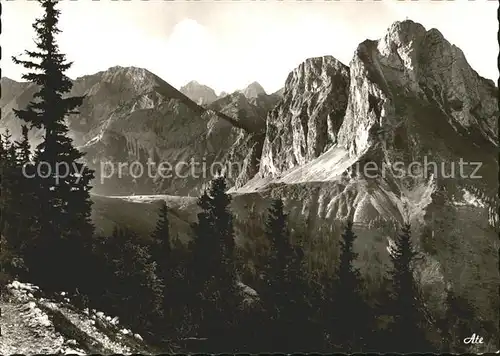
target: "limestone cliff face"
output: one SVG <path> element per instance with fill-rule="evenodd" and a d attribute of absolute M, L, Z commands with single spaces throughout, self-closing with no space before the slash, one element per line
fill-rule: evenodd
<path fill-rule="evenodd" d="M 448 172 L 454 170 L 454 180 L 433 176 L 450 190 L 459 190 L 466 185 L 475 186 L 484 196 L 493 197 L 496 190 L 497 142 L 498 90 L 492 82 L 481 77 L 470 67 L 460 49 L 452 45 L 435 29 L 427 31 L 422 25 L 409 21 L 393 23 L 381 40 L 364 42 L 358 47 L 348 69 L 331 57 L 316 58 L 308 60 L 291 73 L 286 83 L 283 98 L 269 114 L 259 175 L 247 186 L 252 189 L 268 184 L 269 180 L 286 184 L 319 181 L 340 181 L 340 176 L 349 176 L 357 186 L 365 177 L 359 174 L 364 164 L 372 161 L 389 166 L 399 163 L 407 165 L 414 161 L 421 163 L 425 160 L 434 162 Z M 427 181 L 417 179 L 410 183 L 401 180 L 390 171 L 386 182 L 400 202 L 403 186 L 395 190 L 394 185 L 426 186 Z M 472 166 L 464 167 L 464 176 L 457 176 L 459 160 L 483 163 L 478 173 L 483 179 L 471 178 Z M 366 198 L 361 205 L 372 211 L 374 206 L 385 206 L 374 201 L 373 193 L 368 204 Z M 365 216 L 354 204 L 352 208 L 358 217 Z M 365 188 L 360 189 L 357 194 L 364 194 Z"/>
<path fill-rule="evenodd" d="M 349 103 L 344 122 L 339 133 L 339 144 L 349 149 L 351 154 L 359 155 L 381 138 L 392 145 L 407 138 L 402 136 L 403 131 L 410 130 L 417 134 L 413 122 L 431 134 L 432 126 L 449 126 L 449 137 L 454 132 L 461 134 L 468 134 L 496 145 L 497 120 L 498 114 L 498 91 L 493 82 L 480 77 L 468 64 L 462 51 L 447 41 L 437 29 L 427 31 L 422 25 L 409 21 L 394 23 L 380 41 L 366 41 L 360 44 L 350 65 L 351 73 L 351 85 L 349 91 Z M 420 131 L 419 138 L 429 141 L 429 135 L 425 139 Z M 388 135 L 381 136 L 381 131 Z"/>
<path fill-rule="evenodd" d="M 410 220 L 415 246 L 424 254 L 429 264 L 418 267 L 419 273 L 428 276 L 421 281 L 425 288 L 429 288 L 438 302 L 443 297 L 444 282 L 451 283 L 458 293 L 480 306 L 480 316 L 497 322 L 499 301 L 489 283 L 499 283 L 495 268 L 490 262 L 497 250 L 498 214 L 493 213 L 498 205 L 497 193 L 498 149 L 497 137 L 498 91 L 493 82 L 479 76 L 468 64 L 462 51 L 448 42 L 436 29 L 426 30 L 422 25 L 409 21 L 395 22 L 378 41 L 367 40 L 359 45 L 348 68 L 329 57 L 308 60 L 290 75 L 285 86 L 283 98 L 268 115 L 266 135 L 259 174 L 236 191 L 235 203 L 243 225 L 249 218 L 246 208 L 258 212 L 268 199 L 279 197 L 284 199 L 294 229 L 306 229 L 305 236 L 313 236 L 345 219 L 353 219 L 359 237 L 357 251 L 363 258 L 365 273 L 371 273 L 375 263 L 370 259 L 377 254 L 381 261 L 388 261 L 387 238 L 396 232 L 384 232 L 379 240 L 373 237 L 387 224 L 396 226 Z M 476 165 L 465 165 L 460 173 L 459 161 L 480 163 L 479 171 L 473 173 Z M 367 170 L 363 169 L 374 162 L 378 170 Z M 420 168 L 410 171 L 410 163 L 420 164 Z M 421 168 L 426 161 L 436 165 Z M 254 220 L 262 221 L 264 214 Z"/>
<path fill-rule="evenodd" d="M 305 61 L 288 76 L 280 102 L 276 106 L 268 115 L 266 137 L 261 161 L 260 174 L 264 176 L 275 176 L 288 169 L 305 163 L 317 157 L 337 141 L 337 133 L 342 122 L 347 104 L 349 81 L 349 68 L 330 56 L 325 57 L 312 58 Z"/>

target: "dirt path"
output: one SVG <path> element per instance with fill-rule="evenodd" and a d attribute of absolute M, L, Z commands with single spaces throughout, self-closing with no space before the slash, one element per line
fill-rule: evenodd
<path fill-rule="evenodd" d="M 70 300 L 66 297 L 59 301 L 43 298 L 39 288 L 28 283 L 22 283 L 15 281 L 8 286 L 8 290 L 0 296 L 1 315 L 0 320 L 1 335 L 0 340 L 0 355 L 21 354 L 29 355 L 38 354 L 121 354 L 139 353 L 147 354 L 149 349 L 140 336 L 118 324 L 118 318 L 112 318 L 94 310 L 77 310 L 70 304 Z"/>
<path fill-rule="evenodd" d="M 28 302 L 24 303 L 16 300 L 6 301 L 0 301 L 1 313 L 1 317 L 0 324 L 1 328 L 0 349 L 0 354 L 6 355 L 15 354 L 39 354 L 58 353 L 62 349 L 64 342 L 64 338 L 55 331 L 53 326 L 49 324 L 43 313 L 38 309 Z"/>

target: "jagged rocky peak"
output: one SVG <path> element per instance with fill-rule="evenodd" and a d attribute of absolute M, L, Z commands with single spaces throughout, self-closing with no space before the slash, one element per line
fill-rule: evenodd
<path fill-rule="evenodd" d="M 337 141 L 337 134 L 344 116 L 348 99 L 349 77 L 349 68 L 331 56 L 326 56 L 308 59 L 291 72 L 287 78 L 281 99 L 275 107 L 269 112 L 267 122 L 267 132 L 261 162 L 260 172 L 261 176 L 275 176 L 288 169 L 305 163 L 317 157 Z"/>
<path fill-rule="evenodd" d="M 155 96 L 158 91 L 161 91 L 162 95 L 166 97 L 177 97 L 177 90 L 156 75 L 145 68 L 115 66 L 103 71 L 89 75 L 82 76 L 73 81 L 73 86 L 71 95 L 81 95 L 92 96 L 93 105 L 100 105 L 106 101 L 115 106 L 123 104 L 128 101 L 134 100 L 140 96 Z M 94 111 L 95 107 L 88 107 L 88 109 Z M 88 103 L 84 102 L 84 106 Z"/>
<path fill-rule="evenodd" d="M 350 99 L 346 116 L 339 134 L 339 143 L 349 149 L 352 154 L 361 154 L 381 137 L 378 133 L 385 132 L 384 140 L 389 144 L 417 133 L 407 131 L 415 127 L 411 122 L 418 122 L 419 128 L 424 129 L 429 133 L 439 125 L 448 125 L 456 132 L 467 132 L 477 138 L 485 139 L 494 144 L 496 139 L 498 108 L 498 91 L 493 82 L 478 75 L 470 66 L 461 50 L 447 41 L 437 29 L 426 30 L 423 26 L 410 20 L 395 22 L 379 41 L 365 41 L 359 45 L 350 64 L 351 74 Z M 404 131 L 406 136 L 395 137 Z"/>
<path fill-rule="evenodd" d="M 105 82 L 111 83 L 122 87 L 126 87 L 136 92 L 142 92 L 153 89 L 162 80 L 151 72 L 144 68 L 115 66 L 101 73 L 101 80 Z"/>
<path fill-rule="evenodd" d="M 248 131 L 256 132 L 265 131 L 265 123 L 267 112 L 271 107 L 265 103 L 256 103 L 254 99 L 250 100 L 241 92 L 237 91 L 233 93 L 220 98 L 207 107 L 207 108 L 217 111 L 234 119 L 239 122 L 248 124 L 252 128 Z"/>
<path fill-rule="evenodd" d="M 199 105 L 207 105 L 213 102 L 218 99 L 218 97 L 213 89 L 205 85 L 201 84 L 196 81 L 191 81 L 180 88 L 180 92 L 184 94 Z"/>
<path fill-rule="evenodd" d="M 266 93 L 262 86 L 257 82 L 253 82 L 247 86 L 242 92 L 245 97 L 249 99 L 254 99 L 260 96 L 261 95 L 266 95 Z"/>

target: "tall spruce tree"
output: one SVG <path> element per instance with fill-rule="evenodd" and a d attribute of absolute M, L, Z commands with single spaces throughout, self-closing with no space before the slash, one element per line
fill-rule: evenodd
<path fill-rule="evenodd" d="M 306 299 L 308 294 L 307 285 L 304 278 L 302 266 L 304 254 L 300 247 L 292 245 L 287 223 L 287 216 L 284 212 L 284 207 L 282 199 L 276 199 L 271 204 L 265 226 L 265 233 L 270 243 L 270 248 L 268 258 L 264 268 L 264 285 L 259 292 L 265 308 L 269 314 L 269 325 L 263 330 L 267 335 L 263 336 L 266 340 L 263 346 L 274 352 L 312 351 L 309 336 L 310 329 L 308 323 L 308 309 Z"/>
<path fill-rule="evenodd" d="M 31 163 L 31 155 L 32 157 L 31 149 L 31 145 L 29 141 L 29 128 L 25 125 L 21 125 L 21 139 L 16 142 L 16 148 L 18 151 L 18 155 L 17 155 L 19 166 L 23 167 L 22 166 L 26 164 Z"/>
<path fill-rule="evenodd" d="M 417 254 L 413 247 L 411 239 L 411 225 L 405 224 L 402 229 L 402 231 L 395 240 L 390 256 L 392 264 L 392 270 L 389 272 L 392 280 L 392 302 L 393 318 L 392 332 L 394 344 L 390 346 L 392 351 L 407 353 L 416 352 L 427 352 L 432 351 L 431 345 L 427 340 L 424 330 L 425 326 L 423 308 L 419 292 L 414 278 L 413 269 L 413 263 Z"/>
<path fill-rule="evenodd" d="M 166 203 L 163 201 L 159 210 L 159 215 L 155 229 L 152 234 L 153 244 L 152 256 L 157 265 L 157 273 L 163 284 L 163 300 L 162 305 L 164 321 L 161 326 L 163 334 L 170 338 L 174 338 L 182 317 L 182 311 L 185 290 L 182 285 L 180 275 L 181 271 L 173 253 L 171 239 L 171 235 L 168 214 L 169 209 Z"/>
<path fill-rule="evenodd" d="M 283 201 L 280 198 L 272 202 L 265 225 L 265 232 L 270 244 L 270 249 L 269 258 L 265 268 L 266 282 L 270 285 L 274 285 L 274 289 L 276 289 L 276 293 L 284 292 L 285 288 L 281 284 L 285 284 L 289 278 L 288 273 L 288 266 L 291 261 L 292 251 L 292 247 L 290 241 L 289 233 L 287 229 L 287 217 L 284 211 Z"/>
<path fill-rule="evenodd" d="M 72 84 L 71 80 L 63 73 L 71 67 L 72 62 L 67 62 L 65 55 L 60 52 L 55 37 L 60 31 L 57 26 L 60 13 L 56 8 L 57 0 L 39 0 L 45 14 L 33 24 L 36 35 L 36 51 L 24 51 L 29 59 L 23 60 L 13 57 L 14 63 L 22 65 L 30 72 L 21 77 L 37 85 L 39 89 L 34 95 L 34 100 L 23 110 L 13 110 L 16 116 L 30 125 L 44 130 L 43 142 L 37 147 L 34 160 L 40 174 L 33 179 L 33 184 L 38 187 L 37 201 L 39 213 L 36 243 L 32 246 L 29 260 L 33 271 L 37 272 L 34 278 L 48 287 L 69 289 L 73 289 L 85 279 L 85 272 L 82 266 L 85 250 L 82 245 L 88 246 L 93 233 L 93 228 L 90 218 L 91 211 L 90 182 L 95 173 L 80 162 L 83 154 L 74 147 L 65 122 L 66 115 L 78 113 L 74 110 L 82 104 L 84 97 L 68 97 Z"/>
<path fill-rule="evenodd" d="M 0 152 L 0 232 L 2 236 L 2 244 L 5 249 L 3 255 L 3 263 L 7 270 L 13 267 L 12 260 L 15 256 L 19 255 L 20 246 L 22 241 L 18 238 L 17 229 L 18 225 L 15 219 L 17 215 L 15 207 L 16 199 L 17 168 L 16 162 L 17 160 L 15 147 L 11 139 L 10 133 L 8 130 L 0 136 L 1 143 Z M 12 273 L 17 272 L 12 269 L 8 272 Z M 4 253 L 8 251 L 7 255 Z"/>
<path fill-rule="evenodd" d="M 11 249 L 16 253 L 20 253 L 22 241 L 20 234 L 20 224 L 19 217 L 27 212 L 19 208 L 23 200 L 23 191 L 21 186 L 22 182 L 21 170 L 19 165 L 17 143 L 12 141 L 12 137 L 8 129 L 3 136 L 2 141 L 4 145 L 3 149 L 2 174 L 3 181 L 2 186 L 2 215 L 1 230 L 5 237 Z"/>
<path fill-rule="evenodd" d="M 336 346 L 343 352 L 359 352 L 365 350 L 366 344 L 365 337 L 367 333 L 366 328 L 369 322 L 369 310 L 362 296 L 363 282 L 359 270 L 353 266 L 358 254 L 354 252 L 353 243 L 357 237 L 353 230 L 353 225 L 352 221 L 348 221 L 340 242 L 340 253 L 339 262 L 336 269 L 335 278 L 333 285 L 333 299 L 330 307 L 332 314 L 330 320 L 330 326 L 329 331 Z"/>
<path fill-rule="evenodd" d="M 443 341 L 442 352 L 446 352 L 467 353 L 471 346 L 463 343 L 463 339 L 470 336 L 471 324 L 476 324 L 474 330 L 478 329 L 478 325 L 474 322 L 475 316 L 473 310 L 473 308 L 467 300 L 455 294 L 452 288 L 448 287 L 446 291 L 446 296 L 445 305 L 446 309 L 444 317 L 441 321 L 441 334 Z"/>
<path fill-rule="evenodd" d="M 11 219 L 12 211 L 11 207 L 14 196 L 13 192 L 13 186 L 15 182 L 15 168 L 16 158 L 13 154 L 13 145 L 11 140 L 11 136 L 8 130 L 0 136 L 1 141 L 0 154 L 0 171 L 1 175 L 0 198 L 0 210 L 1 214 L 0 221 L 0 233 L 8 235 L 6 230 L 10 230 L 12 224 Z M 8 244 L 10 236 L 6 236 Z"/>
<path fill-rule="evenodd" d="M 28 135 L 28 129 L 26 125 L 22 125 L 22 137 L 11 146 L 11 151 L 16 151 L 11 156 L 10 193 L 12 197 L 9 208 L 9 230 L 4 233 L 11 241 L 11 247 L 22 256 L 24 252 L 24 248 L 30 241 L 35 230 L 37 212 L 34 208 L 37 206 L 32 202 L 36 201 L 36 191 L 30 181 L 34 170 L 31 163 L 31 148 Z"/>
<path fill-rule="evenodd" d="M 115 227 L 111 238 L 107 240 L 107 243 L 115 246 L 107 246 L 108 258 L 113 266 L 114 276 L 107 297 L 112 300 L 115 313 L 128 324 L 136 327 L 142 332 L 151 332 L 156 330 L 155 326 L 161 322 L 162 316 L 163 284 L 157 273 L 157 266 L 148 247 L 141 244 L 137 235 L 132 231 L 126 228 L 122 229 Z M 133 309 L 134 313 L 130 313 Z"/>
<path fill-rule="evenodd" d="M 213 179 L 209 188 L 198 198 L 198 205 L 202 210 L 198 215 L 198 223 L 194 225 L 195 235 L 190 247 L 192 254 L 192 261 L 190 269 L 190 281 L 192 285 L 192 292 L 202 297 L 193 302 L 197 305 L 196 317 L 200 326 L 200 332 L 209 336 L 212 340 L 216 340 L 225 335 L 235 323 L 235 312 L 238 303 L 236 289 L 236 281 L 234 257 L 235 245 L 233 227 L 233 218 L 229 208 L 231 198 L 226 192 L 226 183 L 223 175 Z"/>
<path fill-rule="evenodd" d="M 169 268 L 169 265 L 172 251 L 168 213 L 169 208 L 165 202 L 162 202 L 159 212 L 159 215 L 155 229 L 152 235 L 154 245 L 153 256 L 158 263 L 159 269 L 160 274 L 166 273 Z"/>

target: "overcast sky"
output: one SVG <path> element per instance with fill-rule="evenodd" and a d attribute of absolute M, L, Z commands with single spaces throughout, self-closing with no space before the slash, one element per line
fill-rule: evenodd
<path fill-rule="evenodd" d="M 348 65 L 358 44 L 367 38 L 378 39 L 393 22 L 407 17 L 422 24 L 428 29 L 435 27 L 451 42 L 463 50 L 470 64 L 483 76 L 496 81 L 498 77 L 497 62 L 498 49 L 497 34 L 498 26 L 496 16 L 498 2 L 489 0 L 419 1 L 374 0 L 354 1 L 262 1 L 206 1 L 200 2 L 149 0 L 113 1 L 63 0 L 59 6 L 61 10 L 60 27 L 63 31 L 58 38 L 61 49 L 75 65 L 67 74 L 72 78 L 101 71 L 115 65 L 145 67 L 178 88 L 192 79 L 210 86 L 217 91 L 231 92 L 244 87 L 252 81 L 259 81 L 267 92 L 273 92 L 282 87 L 289 72 L 308 57 L 332 55 Z M 26 49 L 32 49 L 34 33 L 31 24 L 40 14 L 40 6 L 34 1 L 24 0 L 2 1 L 2 31 L 0 38 L 2 49 L 2 75 L 19 81 L 23 68 L 13 64 L 10 58 Z"/>

